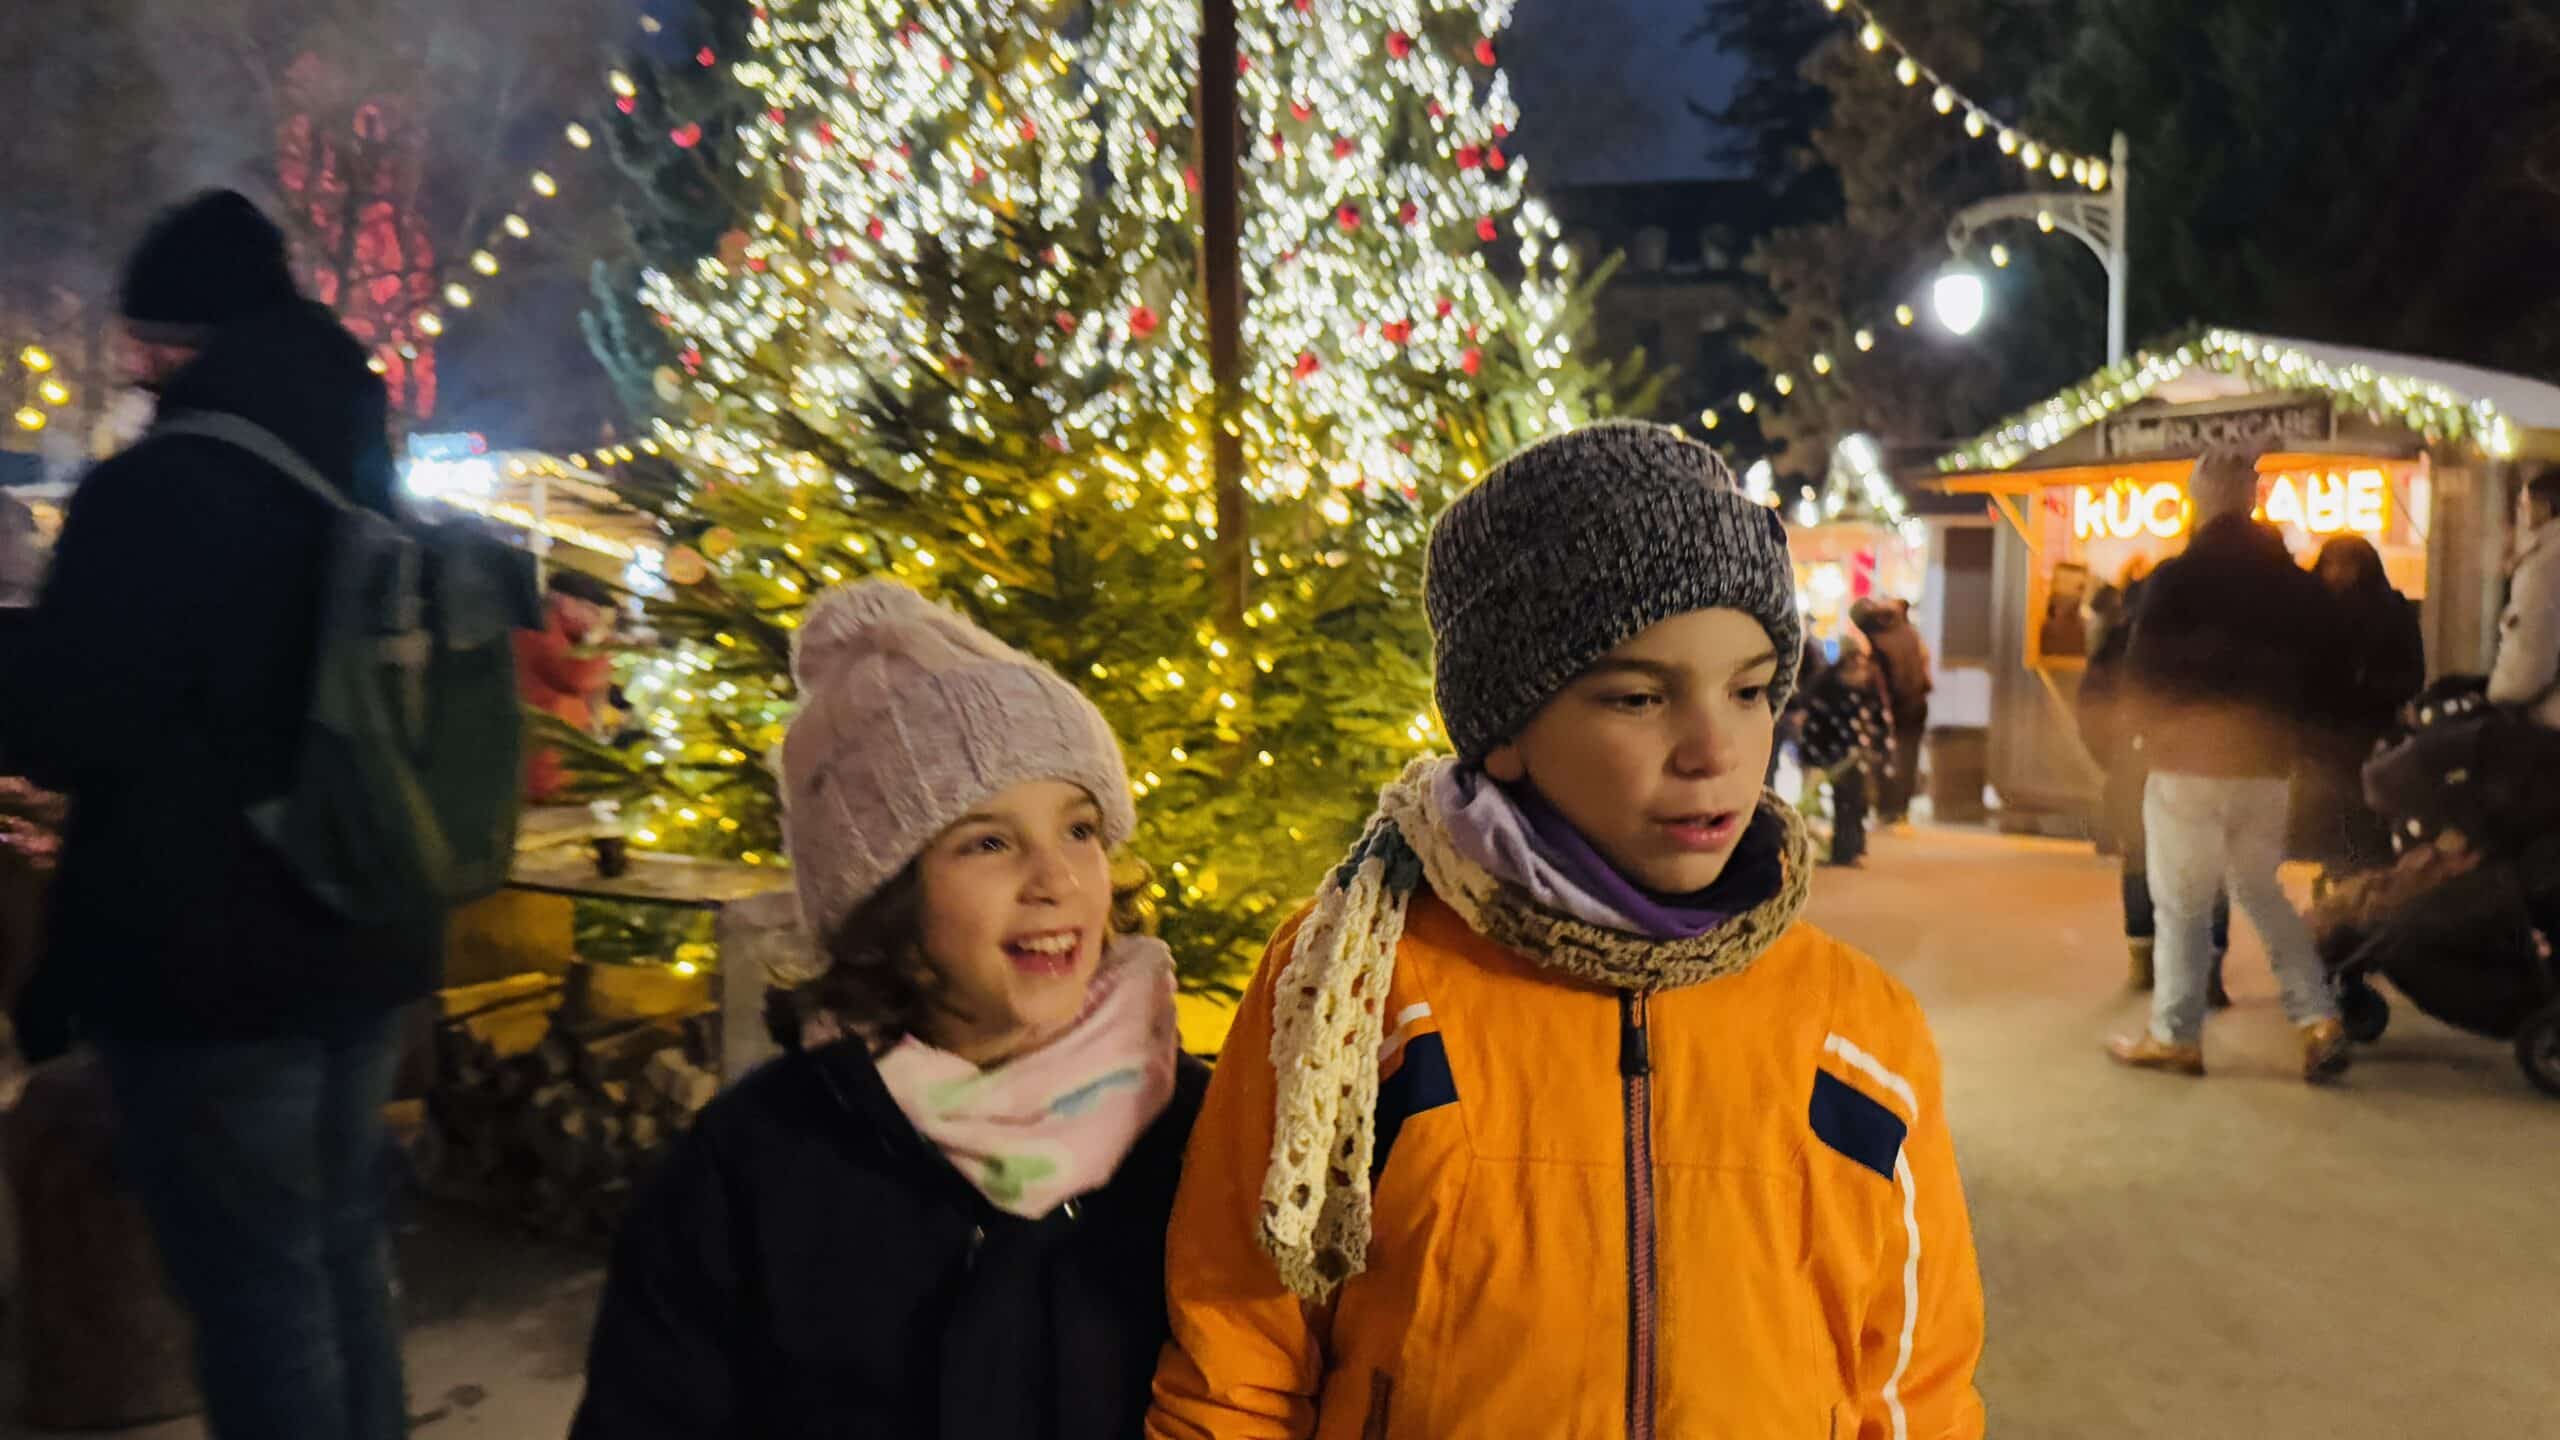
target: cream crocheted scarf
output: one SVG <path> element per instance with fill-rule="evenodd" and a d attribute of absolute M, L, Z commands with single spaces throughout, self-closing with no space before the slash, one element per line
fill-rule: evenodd
<path fill-rule="evenodd" d="M 1812 865 L 1810 837 L 1797 811 L 1772 794 L 1762 804 L 1784 822 L 1784 878 L 1778 895 L 1707 934 L 1683 941 L 1656 941 L 1594 926 L 1539 907 L 1515 887 L 1458 854 L 1433 800 L 1435 776 L 1454 759 L 1418 759 L 1388 788 L 1359 842 L 1325 882 L 1275 986 L 1271 1057 L 1277 1085 L 1273 1150 L 1262 1188 L 1258 1236 L 1290 1291 L 1319 1302 L 1366 1266 L 1371 1229 L 1371 1170 L 1384 1008 L 1410 899 L 1423 883 L 1475 932 L 1557 974 L 1601 987 L 1648 993 L 1696 984 L 1745 969 L 1793 923 L 1805 904 Z"/>

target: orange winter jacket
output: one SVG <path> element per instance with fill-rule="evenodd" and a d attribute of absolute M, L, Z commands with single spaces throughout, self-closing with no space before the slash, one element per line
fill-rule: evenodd
<path fill-rule="evenodd" d="M 1678 1440 L 1976 1440 L 1985 1427 L 1974 1379 L 1984 1322 L 1975 1253 L 1940 1094 L 1939 1063 L 1916 1001 L 1870 960 L 1801 923 L 1740 973 L 1642 999 L 1565 980 L 1480 937 L 1426 890 L 1414 898 L 1397 956 L 1385 1020 L 1369 1267 L 1319 1307 L 1287 1292 L 1254 1233 L 1274 1125 L 1270 984 L 1292 948 L 1297 921 L 1281 929 L 1245 999 L 1194 1132 L 1171 1224 L 1167 1267 L 1172 1335 L 1156 1380 L 1149 1440 L 1474 1440 L 1676 1436 Z"/>

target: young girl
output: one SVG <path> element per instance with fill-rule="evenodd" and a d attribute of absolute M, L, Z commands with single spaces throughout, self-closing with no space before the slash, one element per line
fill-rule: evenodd
<path fill-rule="evenodd" d="M 785 828 L 805 915 L 828 965 L 808 991 L 810 1043 L 752 1074 L 709 1107 L 627 1222 L 606 1286 L 574 1438 L 856 1435 L 1119 1440 L 1138 1431 L 1165 1328 L 1162 1244 L 1180 1158 L 1206 1077 L 1177 1053 L 1171 959 L 1156 941 L 1112 934 L 1109 854 L 1135 823 L 1120 752 L 1099 711 L 1052 672 L 904 587 L 877 580 L 828 594 L 810 608 L 794 649 L 802 706 L 782 749 Z"/>
<path fill-rule="evenodd" d="M 1979 1281 L 1929 1034 L 1911 995 L 1870 961 L 1798 920 L 1812 866 L 1804 825 L 1761 782 L 1802 639 L 1784 532 L 1706 449 L 1651 425 L 1608 424 L 1553 438 L 1514 456 L 1440 517 L 1430 541 L 1426 602 L 1435 639 L 1437 700 L 1459 758 L 1419 762 L 1386 791 L 1366 837 L 1272 944 L 1212 1081 L 1175 1209 L 1168 1264 L 1173 1330 L 1147 1428 L 1159 1440 L 1243 1437 L 1667 1436 L 1973 1440 L 1984 1432 L 1973 1376 L 1983 1331 Z"/>

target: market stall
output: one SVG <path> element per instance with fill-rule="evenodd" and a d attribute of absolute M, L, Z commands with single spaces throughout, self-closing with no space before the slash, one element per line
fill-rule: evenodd
<path fill-rule="evenodd" d="M 2258 462 L 2260 518 L 2276 526 L 2306 565 L 2328 538 L 2357 534 L 2375 545 L 2396 588 L 2421 603 L 2432 674 L 2481 670 L 2491 656 L 2518 460 L 2560 453 L 2560 387 L 2447 362 L 2213 329 L 2141 351 L 1945 457 L 1922 488 L 1981 499 L 2003 522 L 1993 562 L 1994 682 L 1990 775 L 2008 828 L 2076 832 L 2102 778 L 2070 718 L 2090 640 L 2090 618 L 2131 580 L 2183 549 L 2192 518 L 2185 484 L 2196 458 L 2217 443 L 2246 440 L 2268 447 Z"/>

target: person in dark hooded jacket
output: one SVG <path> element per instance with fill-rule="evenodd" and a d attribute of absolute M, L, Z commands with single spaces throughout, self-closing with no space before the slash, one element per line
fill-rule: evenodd
<path fill-rule="evenodd" d="M 58 1050 L 76 1036 L 101 1051 L 119 1121 L 119 1145 L 176 1292 L 195 1320 L 198 1375 L 215 1435 L 263 1440 L 388 1440 L 405 1426 L 378 1165 L 397 1049 L 396 1009 L 432 988 L 442 942 L 431 926 L 378 934 L 345 922 L 308 891 L 248 822 L 249 807 L 290 789 L 304 731 L 332 509 L 268 463 L 211 438 L 147 435 L 88 474 L 73 497 L 40 601 L 0 655 L 0 763 L 72 798 L 41 968 L 20 1010 L 31 1052 Z M 131 378 L 157 395 L 159 417 L 214 411 L 265 428 L 358 503 L 389 513 L 394 499 L 384 393 L 363 349 L 326 310 L 299 295 L 279 229 L 239 194 L 212 191 L 164 215 L 132 256 L 121 293 Z"/>

